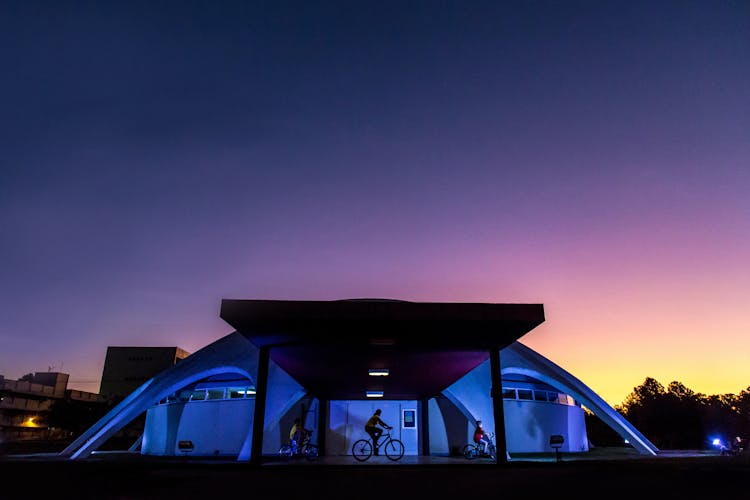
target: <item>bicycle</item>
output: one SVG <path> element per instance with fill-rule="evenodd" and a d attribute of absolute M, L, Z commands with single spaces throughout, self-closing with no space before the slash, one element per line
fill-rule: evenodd
<path fill-rule="evenodd" d="M 471 460 L 482 457 L 487 458 L 491 458 L 492 460 L 496 460 L 497 456 L 496 446 L 494 441 L 495 433 L 488 433 L 489 441 L 487 445 L 487 452 L 482 452 L 482 445 L 479 443 L 472 442 L 464 446 L 462 450 L 462 454 L 467 460 Z"/>
<path fill-rule="evenodd" d="M 352 447 L 352 456 L 358 461 L 362 462 L 368 460 L 373 454 L 374 448 L 382 448 L 387 458 L 393 461 L 397 461 L 403 457 L 405 448 L 401 440 L 391 437 L 390 428 L 387 432 L 383 433 L 380 437 L 380 443 L 374 446 L 371 439 L 361 439 L 355 442 Z"/>
<path fill-rule="evenodd" d="M 290 442 L 281 446 L 278 453 L 281 458 L 288 461 L 293 458 L 303 456 L 309 461 L 317 460 L 318 456 L 318 447 L 310 442 L 312 432 L 311 430 L 307 430 L 301 444 L 297 448 L 296 453 L 294 450 Z"/>

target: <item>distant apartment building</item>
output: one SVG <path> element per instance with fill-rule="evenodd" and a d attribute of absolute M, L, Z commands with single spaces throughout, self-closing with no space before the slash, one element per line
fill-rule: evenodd
<path fill-rule="evenodd" d="M 97 394 L 68 388 L 69 374 L 58 372 L 37 372 L 25 376 L 18 380 L 6 379 L 0 374 L 0 441 L 15 441 L 65 438 L 66 430 L 52 427 L 46 421 L 55 403 L 63 401 L 85 404 L 96 404 L 103 403 L 103 399 Z"/>
<path fill-rule="evenodd" d="M 109 400 L 121 399 L 128 395 L 144 383 L 160 373 L 172 367 L 190 355 L 190 353 L 178 347 L 143 347 L 121 346 L 108 346 L 101 381 L 99 393 L 105 398 Z"/>

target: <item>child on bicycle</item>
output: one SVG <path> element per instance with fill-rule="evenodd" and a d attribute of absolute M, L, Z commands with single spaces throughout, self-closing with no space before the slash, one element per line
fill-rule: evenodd
<path fill-rule="evenodd" d="M 368 420 L 365 425 L 364 430 L 371 436 L 373 443 L 373 455 L 379 455 L 379 451 L 377 441 L 380 436 L 383 432 L 383 430 L 377 427 L 379 425 L 386 429 L 392 429 L 392 427 L 385 423 L 380 417 L 381 413 L 381 409 L 376 409 L 373 415 Z"/>
<path fill-rule="evenodd" d="M 485 430 L 482 426 L 482 421 L 477 419 L 476 424 L 473 436 L 473 441 L 479 445 L 482 454 L 487 454 L 488 447 L 489 443 L 489 436 Z"/>
<path fill-rule="evenodd" d="M 298 453 L 298 446 L 304 445 L 304 441 L 308 431 L 303 427 L 301 423 L 301 419 L 298 417 L 294 419 L 294 423 L 290 431 L 290 443 L 294 454 Z"/>

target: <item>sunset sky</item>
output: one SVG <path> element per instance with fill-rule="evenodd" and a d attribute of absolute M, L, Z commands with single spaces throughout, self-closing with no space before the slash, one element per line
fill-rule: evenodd
<path fill-rule="evenodd" d="M 750 386 L 750 1 L 343 1 L 95 2 L 4 0 L 0 6 L 0 372 L 13 380 L 33 371 L 70 372 L 72 388 L 98 392 L 107 345 L 178 346 L 192 353 L 233 330 L 218 317 L 221 298 L 324 300 L 375 297 L 416 301 L 543 303 L 547 320 L 520 340 L 569 371 L 615 406 L 649 375 L 665 385 L 676 379 L 701 394 L 737 393 Z"/>

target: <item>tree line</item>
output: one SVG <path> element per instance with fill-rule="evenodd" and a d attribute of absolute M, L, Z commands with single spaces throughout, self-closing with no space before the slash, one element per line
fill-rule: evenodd
<path fill-rule="evenodd" d="M 654 378 L 647 377 L 642 384 L 634 388 L 621 405 L 613 407 L 659 449 L 705 449 L 711 447 L 713 439 L 721 439 L 726 443 L 738 435 L 745 441 L 750 435 L 750 387 L 737 394 L 704 395 L 693 391 L 680 382 L 674 380 L 666 388 Z M 623 444 L 623 439 L 591 413 L 587 411 L 586 416 L 588 437 L 594 446 L 614 446 Z"/>

